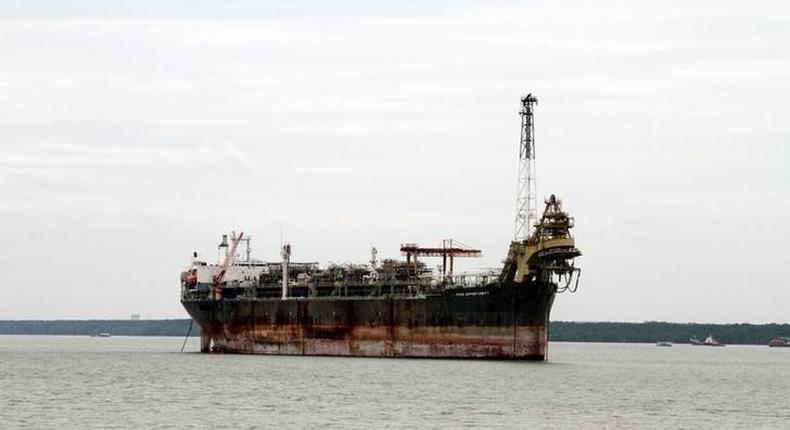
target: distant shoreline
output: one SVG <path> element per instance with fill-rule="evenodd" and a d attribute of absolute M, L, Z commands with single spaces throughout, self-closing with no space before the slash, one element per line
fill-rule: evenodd
<path fill-rule="evenodd" d="M 0 320 L 0 335 L 69 335 L 82 336 L 97 335 L 101 333 L 108 333 L 114 336 L 177 336 L 184 337 L 190 329 L 190 319 L 162 319 L 140 320 L 109 320 Z M 201 334 L 198 324 L 193 324 L 190 335 L 195 336 Z"/>
<path fill-rule="evenodd" d="M 550 341 L 569 342 L 654 343 L 658 341 L 666 341 L 676 343 L 687 343 L 691 337 L 702 338 L 710 334 L 725 344 L 766 345 L 772 338 L 780 336 L 790 336 L 790 324 L 719 324 L 652 322 L 635 323 L 615 322 L 578 322 L 556 321 L 550 323 Z M 190 319 L 152 319 L 150 320 L 0 320 L 0 335 L 66 335 L 85 336 L 109 333 L 114 336 L 169 336 L 184 337 L 189 330 L 190 336 L 199 336 L 200 330 L 198 324 L 193 324 L 190 330 Z"/>

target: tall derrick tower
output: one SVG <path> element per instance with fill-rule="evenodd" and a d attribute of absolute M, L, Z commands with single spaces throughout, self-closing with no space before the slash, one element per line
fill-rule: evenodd
<path fill-rule="evenodd" d="M 536 198 L 534 121 L 533 110 L 538 101 L 531 93 L 520 99 L 522 108 L 519 113 L 521 117 L 521 135 L 519 149 L 519 167 L 517 204 L 514 239 L 510 246 L 500 278 L 500 283 L 506 283 L 511 281 L 524 282 L 531 279 L 555 284 L 554 292 L 576 291 L 580 269 L 574 267 L 574 259 L 581 255 L 570 232 L 574 219 L 561 209 L 561 201 L 552 194 L 546 201 L 542 216 L 538 221 Z M 572 285 L 575 276 L 576 284 Z"/>
<path fill-rule="evenodd" d="M 519 149 L 519 170 L 517 192 L 514 241 L 526 241 L 530 237 L 534 225 L 537 220 L 536 203 L 535 158 L 534 124 L 533 110 L 538 101 L 531 93 L 521 99 L 522 108 L 519 113 L 521 117 L 521 133 Z"/>

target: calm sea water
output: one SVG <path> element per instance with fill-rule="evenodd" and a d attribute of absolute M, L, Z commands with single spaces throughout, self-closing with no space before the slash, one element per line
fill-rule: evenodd
<path fill-rule="evenodd" d="M 710 348 L 681 345 L 663 349 L 652 345 L 551 343 L 549 363 L 522 363 L 489 361 L 213 355 L 198 354 L 197 338 L 187 343 L 187 353 L 179 354 L 182 338 L 123 337 L 101 338 L 44 336 L 0 336 L 0 427 L 5 428 L 391 428 L 700 428 L 790 428 L 790 350 L 753 346 Z"/>

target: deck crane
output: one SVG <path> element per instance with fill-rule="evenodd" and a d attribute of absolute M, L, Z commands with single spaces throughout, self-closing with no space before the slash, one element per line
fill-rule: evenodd
<path fill-rule="evenodd" d="M 417 244 L 413 243 L 402 244 L 400 249 L 403 255 L 407 256 L 407 264 L 412 264 L 412 256 L 416 273 L 417 259 L 418 256 L 432 257 L 442 257 L 442 271 L 443 275 L 453 275 L 453 265 L 455 257 L 481 257 L 481 250 L 469 247 L 451 239 L 444 239 L 440 247 L 430 248 L 419 247 Z M 449 271 L 448 268 L 448 258 L 449 260 Z"/>
<path fill-rule="evenodd" d="M 214 296 L 215 300 L 221 300 L 223 291 L 222 284 L 228 269 L 235 259 L 236 253 L 238 246 L 242 240 L 244 234 L 242 231 L 237 237 L 233 231 L 231 237 L 232 242 L 231 247 L 220 266 L 218 271 L 213 278 Z"/>

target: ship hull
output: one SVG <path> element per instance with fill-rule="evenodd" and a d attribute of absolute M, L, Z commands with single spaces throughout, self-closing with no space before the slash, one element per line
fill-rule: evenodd
<path fill-rule="evenodd" d="M 183 305 L 201 328 L 201 351 L 259 354 L 384 357 L 473 358 L 545 361 L 547 354 L 549 316 L 556 289 L 556 285 L 541 283 L 507 283 L 471 288 L 446 289 L 440 293 L 416 297 L 337 297 L 277 299 L 183 300 Z"/>

